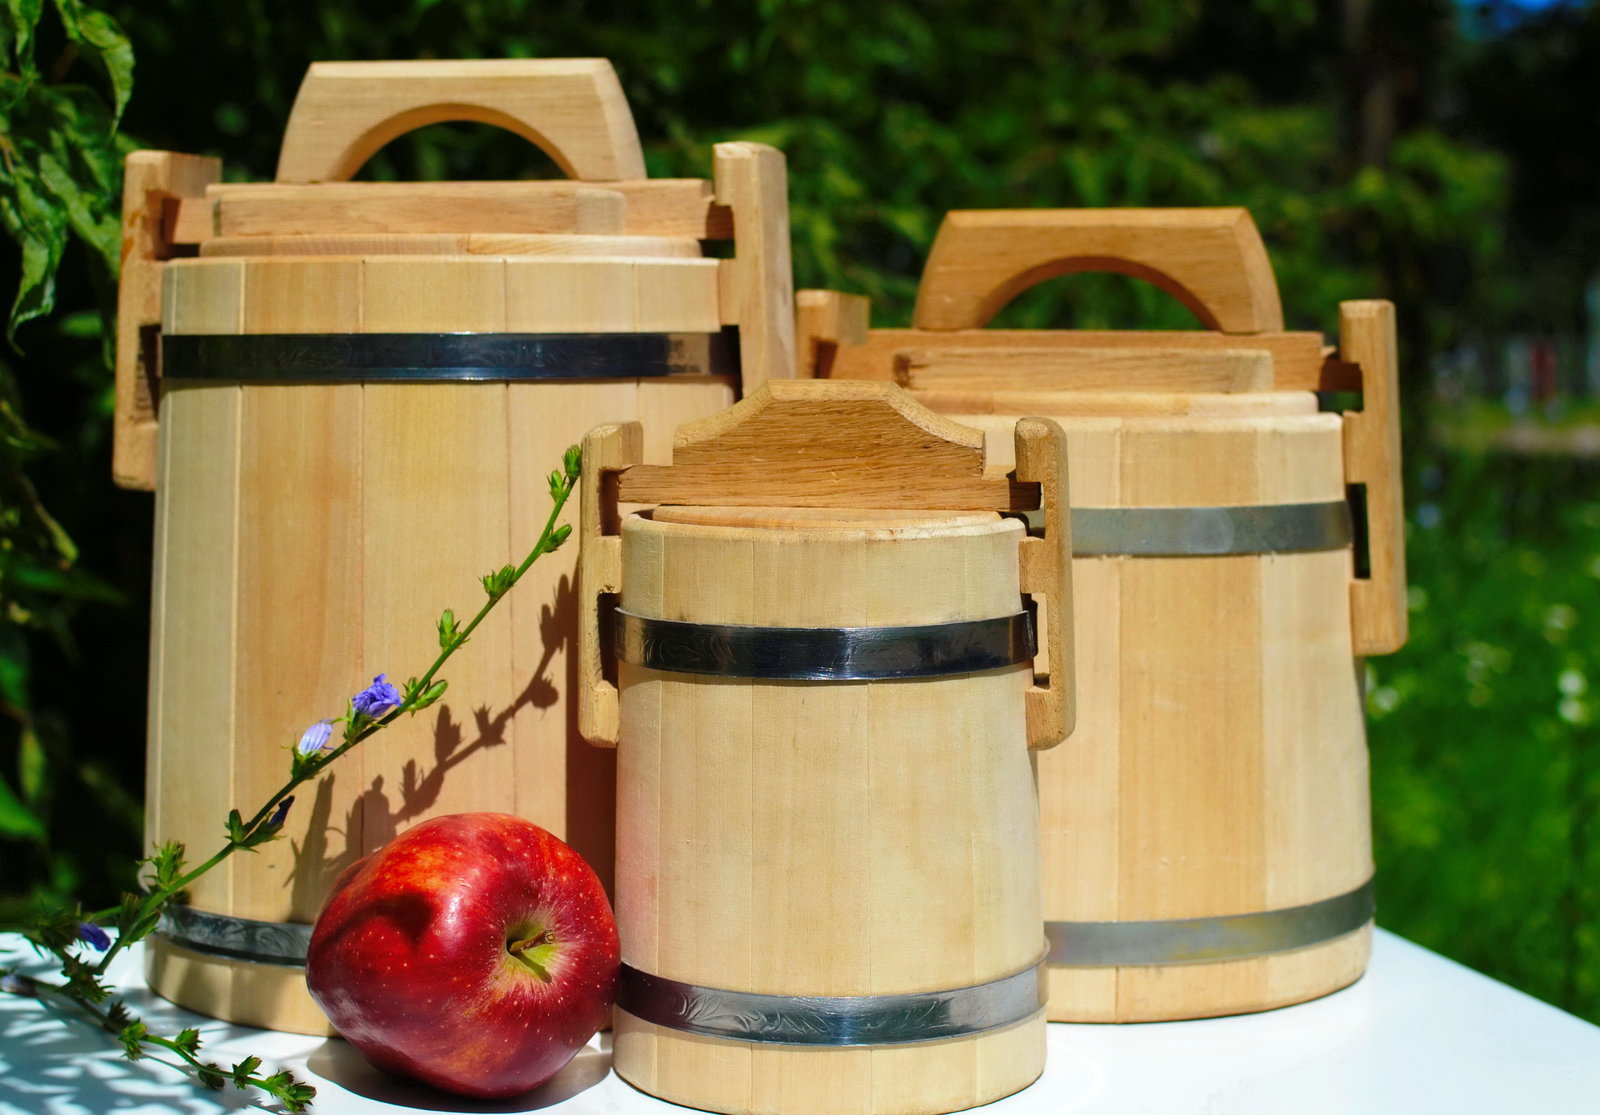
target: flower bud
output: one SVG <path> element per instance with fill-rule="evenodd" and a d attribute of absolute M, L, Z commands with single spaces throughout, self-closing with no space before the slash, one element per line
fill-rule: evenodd
<path fill-rule="evenodd" d="M 314 723 L 305 730 L 296 747 L 298 754 L 308 756 L 318 753 L 326 749 L 332 734 L 332 720 L 324 719 Z"/>

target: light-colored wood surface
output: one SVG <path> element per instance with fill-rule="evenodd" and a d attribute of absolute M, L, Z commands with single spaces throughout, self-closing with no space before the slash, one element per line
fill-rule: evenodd
<path fill-rule="evenodd" d="M 208 187 L 204 199 L 181 199 L 172 206 L 168 222 L 174 244 L 198 244 L 211 237 L 480 234 L 485 235 L 568 234 L 576 230 L 579 197 L 589 186 L 569 180 L 531 180 L 502 182 L 332 183 L 300 186 L 229 182 Z M 642 179 L 606 183 L 606 189 L 622 193 L 627 200 L 626 235 L 730 239 L 733 229 L 731 210 L 713 201 L 710 181 L 699 179 Z"/>
<path fill-rule="evenodd" d="M 1262 240 L 1247 210 L 1239 208 L 1208 209 L 1089 209 L 954 211 L 946 214 L 925 267 L 912 322 L 917 329 L 938 331 L 982 328 L 1014 295 L 1048 278 L 1081 271 L 1111 271 L 1145 279 L 1176 297 L 1209 329 L 1243 334 L 1282 331 L 1283 321 L 1276 281 Z"/>
<path fill-rule="evenodd" d="M 912 389 L 913 399 L 944 415 L 993 415 L 1010 421 L 1021 414 L 1077 418 L 1106 417 L 1223 417 L 1248 415 L 1275 416 L 1317 413 L 1317 400 L 1310 392 L 1269 392 L 1245 394 L 1081 391 Z"/>
<path fill-rule="evenodd" d="M 1199 351 L 1258 350 L 1272 354 L 1275 390 L 1360 391 L 1360 376 L 1341 361 L 1327 359 L 1322 334 L 1307 332 L 1277 332 L 1240 336 L 1204 330 L 1170 331 L 955 330 L 940 332 L 912 329 L 873 329 L 862 344 L 838 343 L 828 374 L 833 379 L 893 379 L 898 355 L 903 351 L 926 351 L 945 348 L 972 349 L 1050 348 L 1059 350 L 1109 348 Z"/>
<path fill-rule="evenodd" d="M 1377 656 L 1398 650 L 1406 641 L 1408 630 L 1404 544 L 1404 517 L 1400 450 L 1397 340 L 1394 305 L 1386 301 L 1342 302 L 1340 309 L 1340 357 L 1362 368 L 1363 410 L 1346 414 L 1344 442 L 1347 483 L 1366 485 L 1369 576 L 1355 581 L 1351 588 L 1356 654 Z"/>
<path fill-rule="evenodd" d="M 964 390 L 1142 392 L 1178 393 L 1183 392 L 1270 392 L 1273 388 L 1272 356 L 1266 351 L 1245 349 L 1197 350 L 1141 348 L 964 348 L 942 346 L 925 349 L 907 349 L 896 354 L 895 381 L 911 389 Z"/>
<path fill-rule="evenodd" d="M 747 394 L 771 378 L 790 378 L 794 373 L 795 352 L 793 310 L 794 303 L 785 161 L 781 150 L 761 144 L 740 142 L 717 144 L 714 149 L 715 197 L 733 216 L 735 256 L 722 264 L 722 321 L 740 326 L 741 374 Z"/>
<path fill-rule="evenodd" d="M 535 233 L 530 234 L 442 232 L 409 234 L 242 236 L 207 237 L 200 245 L 199 254 L 204 257 L 281 256 L 329 255 L 334 256 L 552 256 L 565 257 L 591 255 L 633 257 L 700 258 L 700 243 L 689 236 L 646 236 L 621 234 Z"/>
<path fill-rule="evenodd" d="M 165 220 L 166 202 L 179 197 L 197 197 L 221 175 L 221 160 L 161 151 L 141 151 L 130 154 L 125 164 L 122 209 L 121 269 L 118 293 L 112 474 L 120 487 L 145 490 L 154 488 L 156 471 L 156 420 L 159 368 L 156 331 L 162 320 L 162 262 L 174 252 Z"/>
<path fill-rule="evenodd" d="M 858 345 L 866 342 L 870 318 L 870 300 L 861 296 L 826 290 L 801 290 L 796 293 L 796 375 L 801 378 L 827 378 L 836 349 L 840 343 Z"/>
<path fill-rule="evenodd" d="M 628 470 L 619 481 L 620 500 L 640 504 L 709 502 L 807 507 L 888 507 L 953 510 L 1037 507 L 1037 488 L 997 473 L 985 473 L 982 434 L 942 419 L 913 402 L 903 390 L 891 384 L 820 381 L 770 381 L 734 408 L 677 430 L 671 468 L 643 466 Z"/>
<path fill-rule="evenodd" d="M 1039 484 L 1045 523 L 1042 537 L 1023 540 L 1020 553 L 1021 587 L 1042 608 L 1035 616 L 1043 620 L 1039 636 L 1051 673 L 1043 679 L 1036 678 L 1027 695 L 1027 722 L 1030 747 L 1039 750 L 1056 747 L 1072 733 L 1076 708 L 1073 639 L 1072 551 L 1068 489 L 1067 439 L 1061 427 L 1048 419 L 1026 418 L 1015 423 L 1016 476 L 1019 481 Z"/>
<path fill-rule="evenodd" d="M 797 995 L 885 994 L 966 986 L 1023 969 L 1040 955 L 1036 819 L 1024 711 L 1029 667 L 917 681 L 838 685 L 700 678 L 620 665 L 618 913 L 626 963 L 663 976 L 726 989 Z M 992 516 L 829 516 L 771 508 L 684 508 L 623 522 L 623 606 L 637 615 L 743 625 L 848 626 L 938 622 L 1016 611 L 1020 524 Z M 808 1049 L 699 1038 L 617 1013 L 615 1069 L 638 1087 L 672 1101 L 729 1112 L 936 1112 L 971 1107 L 1020 1089 L 1042 1068 L 1041 1018 L 975 1038 L 896 1048 Z"/>
<path fill-rule="evenodd" d="M 502 60 L 434 60 L 395 62 L 322 62 L 312 64 L 300 87 L 285 132 L 275 180 L 284 183 L 314 183 L 347 180 L 385 143 L 415 128 L 446 121 L 469 121 L 505 127 L 543 149 L 569 177 L 591 180 L 637 179 L 645 176 L 642 152 L 630 109 L 611 63 L 602 59 L 506 59 Z"/>
<path fill-rule="evenodd" d="M 604 489 L 614 481 L 615 473 L 641 462 L 644 432 L 638 422 L 597 426 L 586 434 L 583 441 L 583 470 L 580 480 L 579 570 L 578 579 L 578 728 L 583 737 L 598 746 L 616 747 L 619 735 L 619 710 L 617 686 L 606 678 L 604 660 L 608 653 L 601 640 L 600 596 L 621 592 L 621 544 L 615 523 L 606 523 L 616 510 L 614 501 L 607 502 Z"/>

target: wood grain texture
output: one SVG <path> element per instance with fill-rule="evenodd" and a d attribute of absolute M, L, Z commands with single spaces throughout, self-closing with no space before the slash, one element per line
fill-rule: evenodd
<path fill-rule="evenodd" d="M 965 348 L 941 346 L 925 349 L 907 349 L 896 354 L 895 380 L 904 387 L 949 390 L 1152 392 L 1265 392 L 1273 389 L 1272 356 L 1267 351 L 1245 349 L 1195 350 L 1144 348 Z"/>
<path fill-rule="evenodd" d="M 601 596 L 621 592 L 621 542 L 614 529 L 606 526 L 617 514 L 614 490 L 616 472 L 633 466 L 642 459 L 643 431 L 639 422 L 599 425 L 585 434 L 582 444 L 583 468 L 580 480 L 579 570 L 578 677 L 578 726 L 582 737 L 599 746 L 616 747 L 619 735 L 619 701 L 616 684 L 606 679 L 605 659 L 608 653 L 601 640 Z"/>
<path fill-rule="evenodd" d="M 834 354 L 839 344 L 859 345 L 866 342 L 870 316 L 870 300 L 861 296 L 826 290 L 801 290 L 796 293 L 796 376 L 800 378 L 825 378 L 829 376 Z"/>
<path fill-rule="evenodd" d="M 541 148 L 572 178 L 590 180 L 638 179 L 645 176 L 642 151 L 627 101 L 611 64 L 603 59 L 507 59 L 503 60 L 434 60 L 395 62 L 322 62 L 312 64 L 300 86 L 285 132 L 275 180 L 282 183 L 313 183 L 348 180 L 382 145 L 410 130 L 443 121 L 470 121 L 504 127 Z"/>
<path fill-rule="evenodd" d="M 1405 644 L 1408 631 L 1404 542 L 1404 518 L 1399 424 L 1398 361 L 1394 305 L 1386 301 L 1342 302 L 1340 309 L 1340 357 L 1362 369 L 1363 410 L 1346 414 L 1344 441 L 1347 482 L 1366 486 L 1369 577 L 1356 580 L 1351 587 L 1355 648 L 1358 655 L 1390 654 Z"/>
<path fill-rule="evenodd" d="M 1071 734 L 1076 716 L 1073 632 L 1072 550 L 1068 485 L 1067 440 L 1061 426 L 1047 419 L 1027 418 L 1016 423 L 1015 436 L 1016 479 L 1040 484 L 1040 503 L 1045 519 L 1043 537 L 1025 539 L 1020 546 L 1021 587 L 1042 607 L 1039 641 L 1043 644 L 1051 673 L 1040 684 L 1038 678 L 1027 693 L 1027 722 L 1030 747 L 1039 751 L 1057 746 Z"/>
<path fill-rule="evenodd" d="M 658 673 L 623 664 L 619 792 L 618 912 L 627 963 L 673 978 L 739 990 L 792 994 L 881 994 L 964 986 L 1021 969 L 1039 955 L 1037 825 L 1024 713 L 1028 667 L 950 678 L 852 685 L 764 682 Z M 904 512 L 811 513 L 762 508 L 660 508 L 653 519 L 630 517 L 623 525 L 623 605 L 637 614 L 754 625 L 880 625 L 1006 614 L 1018 608 L 1018 524 L 989 515 L 909 516 Z M 624 1078 L 657 1096 L 712 1110 L 778 1112 L 932 1112 L 970 1107 L 1010 1093 L 1035 1078 L 1042 1066 L 1041 1017 L 977 1038 L 897 1048 L 809 1049 L 703 1039 L 652 1026 L 619 1011 L 613 1063 Z"/>
<path fill-rule="evenodd" d="M 303 186 L 250 183 L 223 183 L 208 187 L 204 198 L 179 199 L 167 220 L 176 244 L 196 244 L 213 237 L 481 234 L 486 235 L 575 234 L 579 198 L 589 186 L 566 180 L 529 180 L 508 182 L 330 183 Z M 713 200 L 710 182 L 702 179 L 642 179 L 607 183 L 605 188 L 623 194 L 627 202 L 625 234 L 729 240 L 734 232 L 731 211 Z"/>
<path fill-rule="evenodd" d="M 1344 362 L 1327 358 L 1322 334 L 1309 332 L 1277 332 L 1240 336 L 1200 330 L 1178 331 L 1013 330 L 977 329 L 938 332 L 915 329 L 873 329 L 862 344 L 839 343 L 828 374 L 834 379 L 893 379 L 898 354 L 902 351 L 931 351 L 944 348 L 997 350 L 1050 348 L 1060 351 L 1082 348 L 1099 349 L 1113 348 L 1215 352 L 1221 350 L 1260 350 L 1272 354 L 1274 389 L 1296 391 L 1360 391 L 1360 375 Z"/>
<path fill-rule="evenodd" d="M 1013 418 L 1022 414 L 1071 418 L 1110 417 L 1189 417 L 1274 416 L 1317 413 L 1317 397 L 1307 392 L 1274 391 L 1248 394 L 1021 390 L 974 389 L 960 390 L 910 388 L 913 399 L 942 414 L 992 414 Z"/>
<path fill-rule="evenodd" d="M 500 233 L 441 232 L 437 233 L 344 235 L 222 236 L 205 238 L 198 248 L 201 257 L 290 256 L 326 255 L 331 256 L 584 256 L 589 255 L 664 258 L 701 258 L 700 242 L 686 236 L 642 236 L 621 234 L 535 233 L 522 234 Z"/>
<path fill-rule="evenodd" d="M 628 470 L 619 481 L 619 499 L 631 503 L 778 505 L 802 507 L 896 507 L 912 509 L 1009 509 L 1038 506 L 1038 486 L 984 470 L 982 434 L 935 416 L 894 385 L 813 381 L 772 381 L 726 412 L 678 428 L 670 468 L 642 466 Z M 875 447 L 871 455 L 862 455 L 863 446 Z"/>
<path fill-rule="evenodd" d="M 785 159 L 779 150 L 759 143 L 721 143 L 714 147 L 715 199 L 733 214 L 735 256 L 722 264 L 722 322 L 739 325 L 743 384 L 747 395 L 770 378 L 789 378 L 795 373 L 794 306 Z"/>
<path fill-rule="evenodd" d="M 174 253 L 165 217 L 168 202 L 179 197 L 200 197 L 207 185 L 221 177 L 221 160 L 161 151 L 135 151 L 125 160 L 122 208 L 121 269 L 118 293 L 112 471 L 114 481 L 121 487 L 148 491 L 154 486 L 156 469 L 156 418 L 159 377 L 156 333 L 162 319 L 162 263 Z"/>
<path fill-rule="evenodd" d="M 1247 210 L 1236 208 L 1209 209 L 1098 209 L 955 211 L 946 214 L 926 264 L 913 317 L 914 327 L 925 330 L 981 329 L 1014 295 L 1048 278 L 1081 271 L 1112 271 L 1143 279 L 1174 295 L 1208 329 L 1240 334 L 1282 331 L 1283 321 L 1276 281 L 1262 240 Z"/>

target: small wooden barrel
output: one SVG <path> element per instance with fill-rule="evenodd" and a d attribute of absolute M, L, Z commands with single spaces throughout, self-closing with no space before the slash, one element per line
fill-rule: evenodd
<path fill-rule="evenodd" d="M 1348 303 L 1342 308 L 1343 352 L 1325 357 L 1320 336 L 1283 332 L 1275 285 L 1255 228 L 1241 210 L 950 214 L 929 261 L 913 330 L 851 329 L 849 304 L 807 295 L 814 330 L 806 349 L 835 376 L 893 376 L 929 407 L 990 432 L 992 455 L 1003 463 L 1009 425 L 1022 413 L 1054 416 L 1070 442 L 1077 663 L 1083 701 L 1073 745 L 1040 760 L 1046 929 L 1051 942 L 1049 1018 L 1064 1021 L 1150 1021 L 1210 1016 L 1277 1007 L 1331 992 L 1359 978 L 1368 958 L 1373 907 L 1368 785 L 1359 655 L 1396 650 L 1405 633 L 1392 308 L 1386 303 Z M 1120 270 L 1153 280 L 1183 299 L 1213 332 L 1156 334 L 981 331 L 1012 293 L 1053 273 Z M 1320 413 L 1314 391 L 1363 391 L 1361 412 Z M 1355 569 L 1357 533 L 1370 568 Z"/>
<path fill-rule="evenodd" d="M 635 1087 L 682 1105 L 731 1113 L 933 1113 L 971 1108 L 1022 1089 L 1043 1071 L 1044 1033 L 1037 806 L 1026 709 L 1033 680 L 1019 565 L 1022 524 L 993 511 L 668 505 L 621 522 L 616 626 L 620 699 L 617 910 L 624 951 L 612 1064 Z M 614 428 L 587 443 L 593 494 L 622 434 Z M 741 493 L 685 488 L 676 497 L 757 498 L 757 483 Z M 591 551 L 617 538 L 586 537 L 584 597 L 591 595 Z M 763 436 L 747 428 L 739 442 L 761 463 Z M 833 472 L 874 469 L 869 448 L 863 461 L 839 461 Z M 760 396 L 736 408 L 759 422 Z M 622 474 L 620 499 L 644 495 Z"/>
<path fill-rule="evenodd" d="M 276 185 L 195 185 L 193 159 L 149 152 L 129 158 L 130 236 L 138 243 L 158 220 L 177 239 L 158 250 L 132 252 L 122 299 L 132 321 L 155 291 L 161 365 L 158 453 L 140 461 L 154 416 L 122 415 L 118 460 L 124 479 L 150 479 L 157 491 L 147 829 L 151 840 L 182 840 L 196 857 L 210 853 L 230 805 L 248 814 L 287 778 L 287 751 L 310 722 L 343 712 L 346 699 L 382 671 L 399 684 L 438 654 L 434 620 L 448 606 L 464 619 L 481 603 L 480 575 L 519 559 L 536 541 L 550 508 L 545 476 L 596 422 L 639 415 L 658 429 L 722 409 L 769 368 L 789 369 L 786 325 L 759 305 L 786 303 L 782 157 L 770 149 L 730 144 L 717 149 L 717 182 L 645 180 L 637 135 L 608 62 L 313 65 L 287 129 Z M 157 992 L 195 1010 L 265 1028 L 321 1032 L 327 1024 L 303 988 L 304 946 L 328 888 L 342 869 L 416 822 L 441 813 L 495 809 L 531 818 L 571 842 L 609 883 L 613 853 L 614 765 L 574 733 L 575 554 L 545 557 L 446 669 L 448 697 L 425 715 L 400 722 L 301 791 L 282 840 L 210 873 L 149 944 L 149 980 Z M 535 139 L 582 181 L 414 184 L 341 182 L 386 138 L 436 118 L 495 121 Z M 735 260 L 701 258 L 699 239 L 730 236 L 730 215 L 740 221 Z M 140 379 L 155 366 L 137 343 L 123 350 L 123 372 Z M 725 329 L 732 305 L 742 305 L 739 330 Z M 199 255 L 165 260 L 189 241 Z M 647 453 L 665 460 L 665 435 Z"/>

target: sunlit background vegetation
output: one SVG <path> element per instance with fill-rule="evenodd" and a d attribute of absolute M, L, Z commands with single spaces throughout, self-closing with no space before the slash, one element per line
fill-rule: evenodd
<path fill-rule="evenodd" d="M 110 486 L 108 363 L 121 153 L 143 145 L 222 156 L 230 179 L 270 179 L 283 123 L 305 64 L 316 59 L 604 55 L 618 66 L 656 175 L 706 176 L 712 142 L 743 137 L 777 144 L 789 152 L 797 281 L 872 294 L 877 325 L 905 324 L 921 261 L 947 208 L 1247 204 L 1271 250 L 1291 327 L 1333 330 L 1340 298 L 1382 296 L 1398 303 L 1402 334 L 1413 638 L 1405 652 L 1368 665 L 1381 924 L 1570 1010 L 1600 1022 L 1600 638 L 1600 466 L 1600 404 L 1600 7 L 1593 1 L 1459 4 L 1444 0 L 946 0 L 942 2 L 381 0 L 203 2 L 199 0 L 0 0 L 0 285 L 14 338 L 0 362 L 0 921 L 74 894 L 99 905 L 132 882 L 142 793 L 151 499 Z M 383 178 L 512 178 L 552 172 L 542 155 L 491 128 L 437 125 L 391 145 L 363 174 Z M 1005 311 L 1007 325 L 1183 327 L 1193 323 L 1159 293 L 1119 277 L 1078 276 L 1049 283 Z"/>

